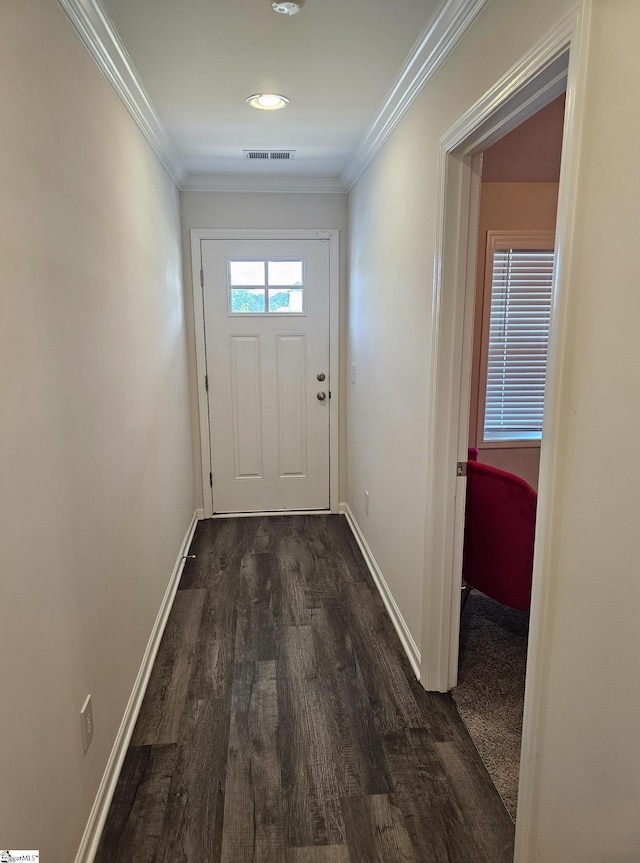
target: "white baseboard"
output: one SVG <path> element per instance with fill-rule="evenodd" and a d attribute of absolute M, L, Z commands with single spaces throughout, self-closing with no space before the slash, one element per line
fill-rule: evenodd
<path fill-rule="evenodd" d="M 103 828 L 146 690 L 160 643 L 173 603 L 185 562 L 184 557 L 187 553 L 195 531 L 198 519 L 198 511 L 196 510 L 182 543 L 175 565 L 159 610 L 128 702 L 108 761 L 74 863 L 92 863 L 96 854 Z"/>
<path fill-rule="evenodd" d="M 348 523 L 363 555 L 365 561 L 387 610 L 408 659 L 417 678 L 420 679 L 421 656 L 416 644 L 398 607 L 387 583 L 359 526 L 348 504 L 344 504 L 344 512 Z"/>
<path fill-rule="evenodd" d="M 205 513 L 204 508 L 197 508 L 195 512 L 195 516 L 197 520 L 204 520 L 205 516 Z"/>

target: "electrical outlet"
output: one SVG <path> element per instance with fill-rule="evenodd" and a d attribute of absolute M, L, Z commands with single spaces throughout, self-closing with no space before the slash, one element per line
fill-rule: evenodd
<path fill-rule="evenodd" d="M 356 367 L 355 363 L 351 363 L 351 383 L 355 385 L 356 379 Z"/>
<path fill-rule="evenodd" d="M 81 709 L 81 719 L 82 735 L 84 750 L 86 753 L 91 743 L 94 732 L 94 727 L 91 698 L 89 693 Z"/>
<path fill-rule="evenodd" d="M 369 492 L 365 490 L 364 495 L 365 514 L 369 514 Z"/>

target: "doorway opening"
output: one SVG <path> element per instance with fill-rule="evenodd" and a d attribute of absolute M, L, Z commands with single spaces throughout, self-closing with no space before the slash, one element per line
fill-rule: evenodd
<path fill-rule="evenodd" d="M 541 449 L 531 607 L 516 834 L 516 862 L 529 852 L 536 821 L 540 786 L 540 758 L 548 693 L 545 674 L 550 652 L 554 589 L 547 576 L 553 552 L 549 535 L 556 515 L 555 485 L 562 459 L 561 442 L 557 433 L 561 375 L 568 328 L 571 252 L 576 201 L 590 7 L 587 2 L 571 10 L 474 105 L 441 137 L 433 310 L 432 358 L 427 436 L 428 470 L 425 536 L 425 564 L 421 666 L 420 680 L 427 690 L 448 691 L 457 684 L 460 624 L 460 601 L 466 480 L 458 465 L 467 463 L 476 249 L 480 190 L 480 154 L 566 90 L 566 100 L 555 244 L 553 313 L 544 408 L 544 444 Z"/>
<path fill-rule="evenodd" d="M 530 551 L 535 525 L 535 496 L 538 484 L 546 363 L 552 302 L 554 249 L 565 102 L 564 92 L 482 153 L 480 184 L 468 443 L 471 456 L 480 467 L 467 480 L 467 495 L 475 495 L 466 529 L 477 533 L 465 546 L 466 554 L 478 556 L 467 571 L 479 573 L 479 589 L 467 589 L 462 611 L 458 684 L 451 694 L 473 740 L 514 822 L 516 813 L 529 621 Z M 523 480 L 523 503 L 518 516 L 512 512 Z M 528 538 L 529 550 L 522 548 L 523 534 Z"/>

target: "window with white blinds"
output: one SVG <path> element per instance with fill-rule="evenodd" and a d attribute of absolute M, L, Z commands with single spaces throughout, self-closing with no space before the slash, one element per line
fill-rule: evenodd
<path fill-rule="evenodd" d="M 488 331 L 486 342 L 486 379 L 484 406 L 483 442 L 536 441 L 541 439 L 553 281 L 554 251 L 552 247 L 543 248 L 544 242 L 551 247 L 553 243 L 552 235 L 547 232 L 535 236 L 532 245 L 525 245 L 531 237 L 511 235 L 508 245 L 493 232 Z"/>

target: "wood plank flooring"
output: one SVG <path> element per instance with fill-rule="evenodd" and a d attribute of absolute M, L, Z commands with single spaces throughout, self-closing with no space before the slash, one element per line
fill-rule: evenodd
<path fill-rule="evenodd" d="M 426 693 L 415 678 L 344 517 L 325 515 L 212 520 L 199 523 L 186 565 L 100 843 L 95 863 L 418 863 L 512 863 L 514 827 L 448 695 Z"/>

